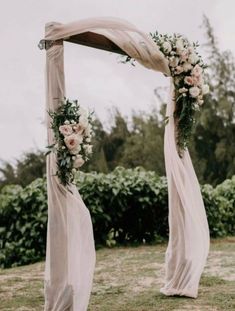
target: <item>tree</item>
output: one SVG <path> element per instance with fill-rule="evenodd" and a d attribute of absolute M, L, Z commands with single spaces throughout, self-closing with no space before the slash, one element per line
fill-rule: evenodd
<path fill-rule="evenodd" d="M 103 128 L 103 126 L 98 117 L 94 120 L 93 127 L 94 135 L 92 139 L 93 150 L 93 154 L 91 158 L 82 168 L 83 171 L 96 171 L 106 173 L 109 171 L 108 165 L 104 150 L 104 145 L 108 135 Z"/>
<path fill-rule="evenodd" d="M 123 147 L 123 154 L 120 160 L 121 166 L 133 168 L 137 166 L 141 166 L 148 170 L 152 170 L 156 172 L 161 175 L 165 174 L 164 160 L 163 147 L 164 127 L 163 122 L 159 122 L 159 114 L 155 109 L 150 113 L 140 113 L 132 116 L 132 129 L 129 134 Z"/>
<path fill-rule="evenodd" d="M 220 52 L 213 30 L 207 17 L 204 16 L 203 24 L 206 31 L 207 42 L 205 46 L 208 56 L 208 63 L 209 67 L 208 72 L 207 79 L 210 86 L 210 93 L 207 97 L 204 105 L 198 117 L 198 121 L 194 133 L 191 146 L 195 166 L 199 176 L 199 180 L 204 183 L 206 182 L 215 185 L 232 176 L 235 172 L 235 144 L 233 143 L 235 138 L 235 61 L 233 56 L 230 51 Z"/>
<path fill-rule="evenodd" d="M 18 159 L 15 168 L 11 163 L 3 162 L 3 166 L 0 170 L 2 174 L 0 181 L 0 188 L 7 184 L 18 184 L 23 186 L 27 185 L 37 178 L 45 176 L 46 172 L 46 161 L 44 152 L 40 151 L 34 152 L 26 152 L 19 161 Z"/>

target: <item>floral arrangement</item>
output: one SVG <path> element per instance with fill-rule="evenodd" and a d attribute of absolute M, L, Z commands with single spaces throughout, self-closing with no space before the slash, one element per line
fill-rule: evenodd
<path fill-rule="evenodd" d="M 174 114 L 177 130 L 176 138 L 179 154 L 182 155 L 182 151 L 187 147 L 192 130 L 193 125 L 195 122 L 195 111 L 199 110 L 204 101 L 203 100 L 204 96 L 209 92 L 209 87 L 204 80 L 204 70 L 207 66 L 203 62 L 201 57 L 197 51 L 198 44 L 196 43 L 191 44 L 187 39 L 180 35 L 176 34 L 172 36 L 155 33 L 151 35 L 161 51 L 169 61 L 169 66 L 173 79 L 175 90 L 175 94 L 176 106 Z"/>
<path fill-rule="evenodd" d="M 189 139 L 191 135 L 193 125 L 195 122 L 195 112 L 200 109 L 200 107 L 203 103 L 203 98 L 209 91 L 209 87 L 204 80 L 204 70 L 207 66 L 203 62 L 201 57 L 197 51 L 198 44 L 196 43 L 191 44 L 186 38 L 180 35 L 176 34 L 172 36 L 168 35 L 162 35 L 157 32 L 150 35 L 169 62 L 169 66 L 175 89 L 175 97 L 176 105 L 174 115 L 176 127 L 176 139 L 179 155 L 182 156 L 184 150 L 187 148 Z M 134 65 L 133 59 L 127 56 L 123 62 L 129 62 Z M 170 117 L 166 117 L 166 121 L 167 123 Z"/>
<path fill-rule="evenodd" d="M 91 138 L 92 136 L 92 113 L 90 113 L 79 105 L 77 101 L 71 101 L 67 99 L 64 99 L 58 109 L 54 112 L 49 111 L 49 114 L 52 119 L 51 124 L 51 128 L 54 133 L 55 143 L 47 147 L 49 149 L 47 153 L 54 152 L 56 153 L 57 161 L 57 170 L 56 174 L 64 186 L 68 186 L 74 180 L 75 174 L 80 167 L 88 160 L 92 152 Z"/>

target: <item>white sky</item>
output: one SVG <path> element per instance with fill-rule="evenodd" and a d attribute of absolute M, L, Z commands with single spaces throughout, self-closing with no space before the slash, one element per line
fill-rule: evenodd
<path fill-rule="evenodd" d="M 65 23 L 94 16 L 110 16 L 123 18 L 131 22 L 144 31 L 149 32 L 157 30 L 162 33 L 181 33 L 187 36 L 192 41 L 204 42 L 203 31 L 200 27 L 203 13 L 208 16 L 219 40 L 221 49 L 231 49 L 235 55 L 235 21 L 234 17 L 235 5 L 235 0 L 90 0 L 35 0 L 5 1 L 1 0 L 0 21 L 0 38 L 1 42 L 0 73 L 0 159 L 11 161 L 20 156 L 22 152 L 37 148 L 43 148 L 46 144 L 46 131 L 43 125 L 45 99 L 44 80 L 45 51 L 40 51 L 37 47 L 38 42 L 43 36 L 45 22 L 56 21 Z M 159 74 L 138 66 L 134 67 L 117 63 L 117 56 L 106 52 L 71 44 L 65 43 L 65 69 L 67 97 L 79 100 L 81 104 L 95 110 L 103 121 L 107 120 L 109 115 L 107 111 L 113 106 L 117 106 L 125 115 L 130 115 L 131 110 L 148 110 L 152 106 L 157 104 L 153 91 L 156 86 L 167 86 L 168 80 Z"/>

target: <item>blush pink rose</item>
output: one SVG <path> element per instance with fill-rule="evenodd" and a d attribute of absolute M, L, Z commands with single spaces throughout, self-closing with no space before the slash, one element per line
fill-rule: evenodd
<path fill-rule="evenodd" d="M 194 83 L 194 81 L 192 77 L 191 76 L 187 76 L 184 78 L 184 82 L 189 85 L 193 85 Z"/>
<path fill-rule="evenodd" d="M 192 77 L 193 81 L 193 85 L 199 86 L 200 84 L 201 86 L 201 76 L 194 76 Z"/>
<path fill-rule="evenodd" d="M 73 127 L 74 132 L 77 134 L 82 134 L 84 130 L 84 128 L 80 125 L 79 124 L 75 124 Z"/>
<path fill-rule="evenodd" d="M 69 125 L 61 125 L 59 128 L 60 133 L 64 136 L 68 136 L 72 134 L 73 131 L 71 126 Z"/>
<path fill-rule="evenodd" d="M 180 58 L 182 62 L 184 62 L 188 59 L 188 55 L 189 55 L 187 50 L 185 48 L 180 54 Z"/>
<path fill-rule="evenodd" d="M 203 70 L 198 64 L 196 65 L 195 66 L 192 70 L 192 74 L 197 77 L 199 77 L 202 73 Z"/>
<path fill-rule="evenodd" d="M 82 136 L 76 134 L 72 134 L 70 135 L 65 137 L 64 141 L 68 149 L 71 150 L 77 149 L 80 144 L 81 144 L 83 139 Z"/>
<path fill-rule="evenodd" d="M 81 155 L 77 155 L 75 161 L 74 159 L 73 167 L 77 169 L 77 168 L 81 167 L 84 163 L 85 162 L 82 157 Z"/>

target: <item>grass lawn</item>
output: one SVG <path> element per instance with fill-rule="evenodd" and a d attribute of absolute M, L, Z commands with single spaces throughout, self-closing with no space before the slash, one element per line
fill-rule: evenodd
<path fill-rule="evenodd" d="M 229 311 L 235 310 L 235 238 L 230 238 L 212 241 L 209 259 L 200 284 L 199 297 L 195 299 L 175 297 L 166 297 L 158 292 L 162 284 L 164 273 L 164 256 L 166 245 L 145 246 L 107 249 L 101 249 L 97 251 L 97 262 L 93 289 L 90 302 L 89 311 L 182 311 L 186 310 L 195 311 Z M 44 302 L 43 293 L 43 278 L 44 262 L 5 270 L 0 270 L 0 311 L 42 311 Z"/>

